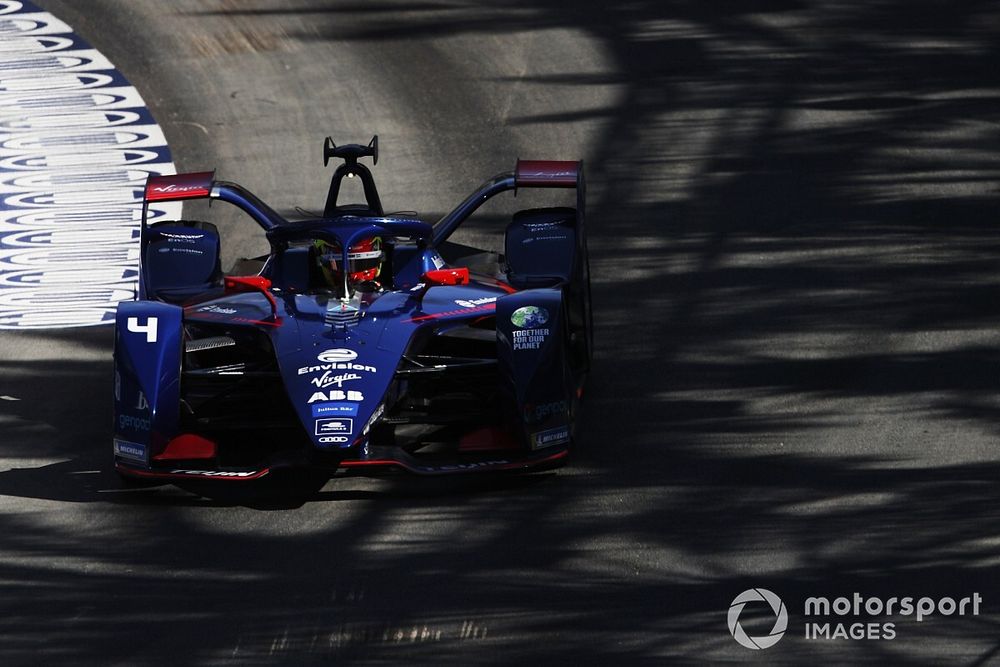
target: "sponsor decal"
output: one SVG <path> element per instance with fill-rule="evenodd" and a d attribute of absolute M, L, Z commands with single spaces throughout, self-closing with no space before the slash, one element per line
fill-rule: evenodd
<path fill-rule="evenodd" d="M 380 419 L 383 414 L 385 410 L 385 405 L 383 402 L 374 412 L 366 424 L 362 432 L 362 435 L 368 435 L 371 427 L 374 424 Z"/>
<path fill-rule="evenodd" d="M 486 461 L 455 464 L 449 464 L 433 466 L 419 466 L 418 469 L 427 472 L 439 472 L 469 470 L 479 468 L 490 467 L 500 465 L 506 465 L 511 462 L 507 460 L 494 460 L 490 461 Z"/>
<path fill-rule="evenodd" d="M 158 233 L 163 237 L 167 238 L 168 242 L 177 243 L 195 243 L 197 239 L 203 238 L 205 234 L 191 235 L 187 235 L 172 233 L 162 231 Z M 158 190 L 160 188 L 154 188 L 154 190 Z M 167 187 L 173 187 L 172 185 Z"/>
<path fill-rule="evenodd" d="M 552 402 L 533 406 L 526 404 L 524 407 L 524 419 L 529 423 L 535 423 L 543 421 L 550 416 L 561 415 L 567 411 L 567 402 L 564 400 Z"/>
<path fill-rule="evenodd" d="M 322 436 L 317 439 L 319 443 L 328 444 L 341 444 L 349 442 L 350 438 L 345 436 Z"/>
<path fill-rule="evenodd" d="M 570 439 L 570 431 L 568 426 L 563 426 L 532 434 L 531 439 L 531 445 L 532 449 L 539 449 L 547 447 L 567 443 Z"/>
<path fill-rule="evenodd" d="M 328 435 L 332 434 L 345 435 L 350 435 L 353 431 L 353 419 L 347 418 L 332 418 L 330 419 L 320 419 L 315 422 L 315 435 Z"/>
<path fill-rule="evenodd" d="M 190 185 L 168 184 L 169 185 L 158 186 L 154 186 L 151 190 L 156 193 L 161 194 L 175 194 L 194 191 L 204 190 L 205 188 L 201 185 Z"/>
<path fill-rule="evenodd" d="M 195 475 L 209 477 L 220 477 L 243 478 L 256 476 L 260 475 L 262 471 L 212 471 L 200 470 L 178 469 L 174 469 L 169 472 L 175 474 Z"/>
<path fill-rule="evenodd" d="M 569 238 L 565 235 L 549 235 L 551 236 L 546 236 L 530 237 L 522 240 L 522 244 L 532 243 L 536 241 L 565 240 L 563 239 Z"/>
<path fill-rule="evenodd" d="M 302 375 L 324 371 L 339 370 L 349 370 L 373 373 L 377 372 L 376 367 L 348 362 L 346 363 L 329 363 L 320 365 L 303 367 L 299 368 L 296 374 Z"/>
<path fill-rule="evenodd" d="M 204 306 L 196 309 L 196 312 L 207 312 L 221 314 L 236 314 L 238 311 L 234 308 L 229 308 L 214 304 L 212 305 Z"/>
<path fill-rule="evenodd" d="M 134 409 L 141 411 L 148 411 L 150 407 L 146 398 L 143 392 L 139 390 L 137 403 Z"/>
<path fill-rule="evenodd" d="M 362 392 L 356 391 L 332 390 L 328 392 L 319 391 L 312 394 L 307 403 L 311 404 L 320 401 L 328 401 L 333 402 L 346 400 L 356 402 L 362 402 L 364 399 Z"/>
<path fill-rule="evenodd" d="M 324 351 L 317 356 L 318 361 L 325 362 L 320 365 L 302 367 L 298 369 L 297 374 L 302 375 L 313 373 L 324 372 L 324 376 L 328 375 L 327 371 L 341 370 L 366 372 L 373 373 L 378 372 L 376 368 L 368 365 L 352 363 L 358 356 L 356 352 L 350 349 L 338 348 Z M 331 384 L 320 384 L 313 380 L 318 387 L 325 387 Z M 356 378 L 344 378 L 346 380 Z"/>
<path fill-rule="evenodd" d="M 432 262 L 436 269 L 441 269 L 446 266 L 446 264 L 442 257 L 436 252 L 431 255 L 430 260 Z"/>
<path fill-rule="evenodd" d="M 549 229 L 562 226 L 562 222 L 556 221 L 550 221 L 548 222 L 543 222 L 525 223 L 523 226 L 533 232 Z"/>
<path fill-rule="evenodd" d="M 343 382 L 361 379 L 361 376 L 353 373 L 346 373 L 338 375 L 334 375 L 329 371 L 325 371 L 322 376 L 309 380 L 318 388 L 326 388 L 332 386 L 342 387 Z"/>
<path fill-rule="evenodd" d="M 136 443 L 124 440 L 114 439 L 113 446 L 115 455 L 132 460 L 145 463 L 147 460 L 147 452 L 146 445 L 141 443 Z"/>
<path fill-rule="evenodd" d="M 313 417 L 328 416 L 349 416 L 353 417 L 357 415 L 359 407 L 357 403 L 322 403 L 311 406 Z"/>
<path fill-rule="evenodd" d="M 120 414 L 118 421 L 120 430 L 129 430 L 141 432 L 148 432 L 151 428 L 151 424 L 150 419 L 126 414 Z"/>
<path fill-rule="evenodd" d="M 547 329 L 535 329 L 513 330 L 513 350 L 539 349 L 548 337 L 551 330 Z"/>
<path fill-rule="evenodd" d="M 511 321 L 514 326 L 521 328 L 535 328 L 545 325 L 549 319 L 549 313 L 545 308 L 536 306 L 525 306 L 515 310 L 511 316 Z"/>
<path fill-rule="evenodd" d="M 495 303 L 498 297 L 494 296 L 492 297 L 487 297 L 465 300 L 455 300 L 455 303 L 460 306 L 467 308 L 472 308 L 486 304 Z"/>
<path fill-rule="evenodd" d="M 317 356 L 317 359 L 322 362 L 328 363 L 339 362 L 349 362 L 355 360 L 358 356 L 356 352 L 349 349 L 338 348 L 324 351 Z"/>
<path fill-rule="evenodd" d="M 175 173 L 164 135 L 154 122 L 141 96 L 105 56 L 79 37 L 64 21 L 28 2 L 2 0 L 0 4 L 3 64 L 0 85 L 4 112 L 0 127 L 0 250 L 0 297 L 0 329 L 31 328 L 47 329 L 112 324 L 118 303 L 135 298 L 137 253 L 143 189 L 147 176 Z M 181 217 L 180 203 L 150 206 L 150 222 Z M 86 304 L 73 295 L 91 293 Z"/>

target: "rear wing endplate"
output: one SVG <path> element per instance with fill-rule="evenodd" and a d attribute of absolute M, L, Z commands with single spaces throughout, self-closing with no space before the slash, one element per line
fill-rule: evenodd
<path fill-rule="evenodd" d="M 157 201 L 174 201 L 210 197 L 214 181 L 214 171 L 161 176 L 150 175 L 146 184 L 144 198 L 146 202 Z"/>
<path fill-rule="evenodd" d="M 557 188 L 573 188 L 578 186 L 582 172 L 582 162 L 576 161 L 555 161 L 523 160 L 519 159 L 516 164 L 515 177 L 515 188 L 524 187 Z"/>
<path fill-rule="evenodd" d="M 244 211 L 267 232 L 285 222 L 284 218 L 250 192 L 235 183 L 214 180 L 214 171 L 206 171 L 160 176 L 152 175 L 148 177 L 144 192 L 142 218 L 142 229 L 145 230 L 149 203 L 211 198 L 231 203 Z"/>
<path fill-rule="evenodd" d="M 445 241 L 466 219 L 486 201 L 497 194 L 509 190 L 515 190 L 515 196 L 517 188 L 575 188 L 577 192 L 577 209 L 579 219 L 583 216 L 585 201 L 585 187 L 583 161 L 525 160 L 519 159 L 516 164 L 515 171 L 502 173 L 482 185 L 453 210 L 435 223 L 432 245 L 437 246 Z"/>

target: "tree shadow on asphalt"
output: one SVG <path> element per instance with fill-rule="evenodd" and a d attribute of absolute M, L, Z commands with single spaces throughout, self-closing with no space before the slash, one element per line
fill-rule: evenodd
<path fill-rule="evenodd" d="M 590 227 L 599 348 L 575 466 L 526 489 L 515 484 L 486 492 L 373 496 L 349 487 L 314 529 L 267 533 L 250 509 L 231 518 L 244 529 L 221 535 L 187 513 L 163 513 L 156 502 L 134 508 L 138 544 L 105 527 L 91 539 L 60 544 L 70 556 L 97 563 L 84 578 L 73 571 L 3 565 L 9 601 L 5 663 L 72 650 L 79 664 L 114 661 L 168 662 L 148 653 L 183 637 L 190 662 L 398 662 L 474 661 L 489 651 L 496 661 L 625 664 L 834 661 L 855 664 L 984 664 L 997 656 L 996 615 L 898 621 L 895 642 L 811 642 L 791 634 L 767 652 L 749 654 L 726 636 L 726 609 L 740 590 L 770 587 L 792 606 L 811 595 L 956 596 L 996 593 L 1000 463 L 993 454 L 1000 408 L 992 391 L 998 367 L 994 213 L 998 147 L 995 78 L 1000 20 L 992 3 L 824 3 L 796 0 L 755 3 L 569 3 L 535 0 L 504 5 L 405 3 L 218 10 L 223 16 L 274 21 L 301 12 L 322 23 L 302 39 L 373 44 L 556 28 L 577 28 L 598 42 L 612 60 L 607 73 L 569 72 L 526 79 L 540 86 L 620 85 L 623 93 L 613 107 L 514 117 L 512 123 L 558 125 L 599 117 L 606 127 L 586 156 L 592 192 Z M 27 556 L 66 537 L 17 514 L 0 517 L 6 553 Z M 76 463 L 25 483 L 0 475 L 0 492 L 33 497 L 32 485 L 56 486 L 100 458 L 88 441 Z M 154 618 L 139 636 L 123 632 L 133 618 Z M 72 376 L 92 384 L 97 371 L 80 366 Z M 30 418 L 49 408 L 32 403 L 15 408 Z M 57 627 L 47 622 L 53 608 L 66 609 Z"/>

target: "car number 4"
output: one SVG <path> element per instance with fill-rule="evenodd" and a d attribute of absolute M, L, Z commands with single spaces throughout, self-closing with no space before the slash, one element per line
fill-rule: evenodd
<path fill-rule="evenodd" d="M 146 343 L 155 343 L 157 339 L 157 329 L 158 319 L 155 317 L 148 317 L 143 325 L 139 325 L 139 318 L 130 316 L 127 320 L 127 331 L 135 333 L 146 333 Z"/>

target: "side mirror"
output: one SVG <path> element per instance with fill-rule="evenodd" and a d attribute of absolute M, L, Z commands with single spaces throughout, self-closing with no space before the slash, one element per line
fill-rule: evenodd
<path fill-rule="evenodd" d="M 261 292 L 268 300 L 271 307 L 271 321 L 276 320 L 277 314 L 277 305 L 273 296 L 269 291 L 272 284 L 269 279 L 261 276 L 248 276 L 244 277 L 232 276 L 227 276 L 224 280 L 225 293 L 256 292 Z"/>
<path fill-rule="evenodd" d="M 429 286 L 443 286 L 466 285 L 470 283 L 470 274 L 468 268 L 463 267 L 459 268 L 452 268 L 432 270 L 426 272 L 422 277 L 422 281 Z"/>

